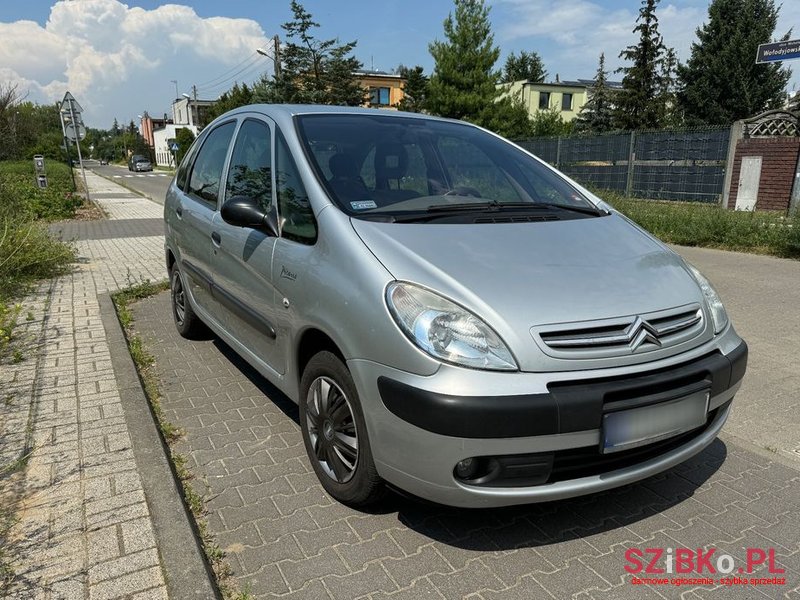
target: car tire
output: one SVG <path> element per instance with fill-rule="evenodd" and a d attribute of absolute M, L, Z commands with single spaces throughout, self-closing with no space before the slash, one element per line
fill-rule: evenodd
<path fill-rule="evenodd" d="M 304 370 L 300 387 L 299 418 L 304 443 L 309 460 L 324 489 L 334 498 L 344 504 L 355 507 L 363 507 L 379 501 L 385 495 L 385 484 L 378 474 L 373 460 L 364 417 L 355 384 L 347 367 L 338 356 L 328 351 L 323 351 L 313 356 Z"/>
<path fill-rule="evenodd" d="M 171 304 L 174 321 L 179 334 L 186 339 L 197 339 L 202 337 L 207 333 L 207 329 L 200 319 L 194 311 L 185 288 L 184 279 L 176 263 L 170 268 L 170 288 Z"/>

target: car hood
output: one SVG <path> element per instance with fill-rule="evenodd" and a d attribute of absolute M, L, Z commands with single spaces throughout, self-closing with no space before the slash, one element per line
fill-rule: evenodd
<path fill-rule="evenodd" d="M 354 229 L 369 249 L 396 279 L 418 283 L 446 296 L 476 313 L 500 334 L 517 358 L 522 370 L 553 370 L 555 363 L 545 359 L 532 342 L 531 329 L 546 324 L 559 324 L 644 314 L 694 303 L 703 306 L 702 293 L 679 256 L 618 214 L 603 217 L 532 223 L 486 224 L 421 224 L 381 223 L 351 218 Z M 636 355 L 621 361 L 631 363 L 647 361 L 647 355 Z M 561 360 L 559 368 L 574 368 Z"/>

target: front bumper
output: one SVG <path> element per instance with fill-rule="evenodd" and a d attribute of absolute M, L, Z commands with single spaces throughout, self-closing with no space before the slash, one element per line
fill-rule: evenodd
<path fill-rule="evenodd" d="M 468 507 L 497 506 L 554 500 L 597 492 L 643 479 L 687 460 L 714 440 L 729 415 L 730 402 L 739 387 L 746 368 L 747 346 L 730 329 L 720 342 L 683 356 L 638 367 L 563 373 L 493 373 L 446 367 L 430 377 L 416 376 L 367 361 L 348 361 L 362 400 L 376 466 L 386 480 L 407 492 L 444 504 Z M 600 452 L 601 422 L 606 412 L 667 402 L 704 389 L 709 392 L 707 422 L 690 433 L 606 459 Z M 454 466 L 461 460 L 475 457 L 497 457 L 515 463 L 548 460 L 553 470 L 537 485 L 526 485 L 526 479 L 500 481 L 489 485 L 473 485 L 454 476 Z M 576 468 L 576 461 L 594 468 Z"/>

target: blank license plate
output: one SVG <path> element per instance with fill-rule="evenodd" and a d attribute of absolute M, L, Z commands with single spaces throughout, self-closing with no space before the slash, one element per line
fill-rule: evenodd
<path fill-rule="evenodd" d="M 643 407 L 610 413 L 603 416 L 601 435 L 601 452 L 605 454 L 617 452 L 645 445 L 689 431 L 705 424 L 709 399 L 709 391 L 702 391 L 679 399 Z"/>

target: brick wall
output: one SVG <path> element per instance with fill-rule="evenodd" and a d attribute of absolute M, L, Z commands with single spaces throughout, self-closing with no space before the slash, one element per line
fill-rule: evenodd
<path fill-rule="evenodd" d="M 777 137 L 775 138 L 755 138 L 741 139 L 737 144 L 732 173 L 728 208 L 735 209 L 742 158 L 748 156 L 762 156 L 762 163 L 760 181 L 756 209 L 764 210 L 788 211 L 790 198 L 800 151 L 800 137 Z"/>

